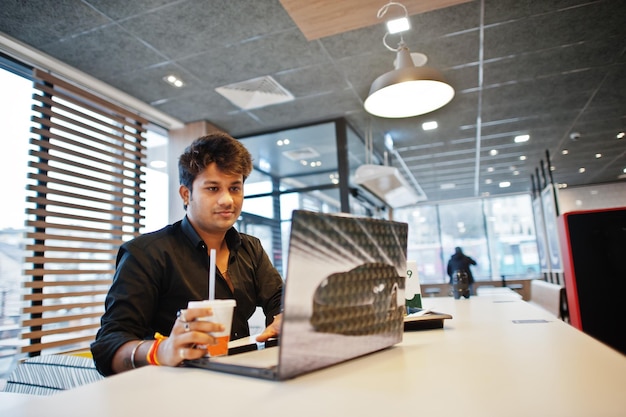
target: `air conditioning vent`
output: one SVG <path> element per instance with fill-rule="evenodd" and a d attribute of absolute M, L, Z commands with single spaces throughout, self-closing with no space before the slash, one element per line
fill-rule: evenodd
<path fill-rule="evenodd" d="M 222 95 L 230 101 L 236 106 L 242 109 L 247 110 L 264 107 L 270 105 L 288 102 L 294 100 L 294 96 L 270 76 L 265 76 L 216 88 L 215 91 Z"/>
<path fill-rule="evenodd" d="M 296 149 L 282 152 L 284 156 L 294 161 L 309 160 L 314 159 L 319 157 L 320 155 L 316 150 L 310 147 L 306 147 L 304 148 Z"/>

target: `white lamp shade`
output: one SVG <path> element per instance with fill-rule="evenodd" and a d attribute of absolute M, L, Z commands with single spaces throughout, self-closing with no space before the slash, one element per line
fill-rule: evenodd
<path fill-rule="evenodd" d="M 408 49 L 402 47 L 398 52 L 397 62 L 398 68 L 381 75 L 373 82 L 368 96 L 364 103 L 364 107 L 367 112 L 376 116 L 387 118 L 402 118 L 411 117 L 431 112 L 442 107 L 451 101 L 455 94 L 454 90 L 444 79 L 440 72 L 430 67 L 417 67 L 413 65 Z"/>

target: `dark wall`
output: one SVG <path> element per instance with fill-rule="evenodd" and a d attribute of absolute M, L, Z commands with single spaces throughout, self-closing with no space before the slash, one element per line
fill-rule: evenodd
<path fill-rule="evenodd" d="M 617 209 L 564 213 L 561 220 L 561 241 L 563 248 L 565 282 L 572 324 L 592 336 L 626 354 L 626 207 Z"/>

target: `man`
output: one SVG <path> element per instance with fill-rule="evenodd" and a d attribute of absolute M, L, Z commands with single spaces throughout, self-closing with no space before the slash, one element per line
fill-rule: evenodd
<path fill-rule="evenodd" d="M 447 273 L 450 279 L 449 283 L 454 286 L 453 287 L 454 298 L 459 299 L 459 290 L 465 298 L 468 298 L 473 291 L 473 287 L 474 279 L 470 267 L 472 265 L 477 265 L 476 261 L 464 254 L 460 247 L 455 247 L 455 252 L 448 261 L 447 268 Z M 454 275 L 458 273 L 462 280 L 455 285 Z M 468 282 L 464 282 L 466 278 Z"/>
<path fill-rule="evenodd" d="M 105 310 L 96 339 L 91 348 L 97 369 L 104 375 L 110 375 L 148 364 L 176 366 L 186 359 L 197 359 L 206 353 L 205 346 L 217 343 L 210 333 L 223 330 L 222 324 L 208 321 L 196 321 L 197 318 L 211 315 L 210 309 L 186 309 L 188 301 L 208 299 L 209 254 L 211 249 L 216 249 L 216 277 L 215 298 L 236 299 L 230 340 L 249 336 L 248 320 L 259 305 L 264 310 L 268 327 L 256 340 L 263 341 L 278 335 L 279 329 L 283 281 L 278 272 L 272 265 L 259 240 L 251 236 L 238 233 L 233 227 L 242 210 L 244 182 L 252 170 L 252 159 L 246 148 L 237 140 L 224 133 L 214 133 L 195 140 L 179 158 L 180 193 L 187 215 L 181 220 L 158 231 L 140 236 L 122 245 L 117 255 L 117 266 L 113 281 L 105 302 Z"/>

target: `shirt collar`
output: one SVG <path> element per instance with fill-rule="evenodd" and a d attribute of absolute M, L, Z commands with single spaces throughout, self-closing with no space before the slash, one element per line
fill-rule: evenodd
<path fill-rule="evenodd" d="M 195 247 L 207 247 L 203 241 L 191 224 L 186 215 L 182 220 L 181 225 L 182 231 Z M 225 238 L 228 248 L 232 251 L 238 249 L 241 245 L 241 237 L 238 231 L 232 226 L 226 233 Z"/>

